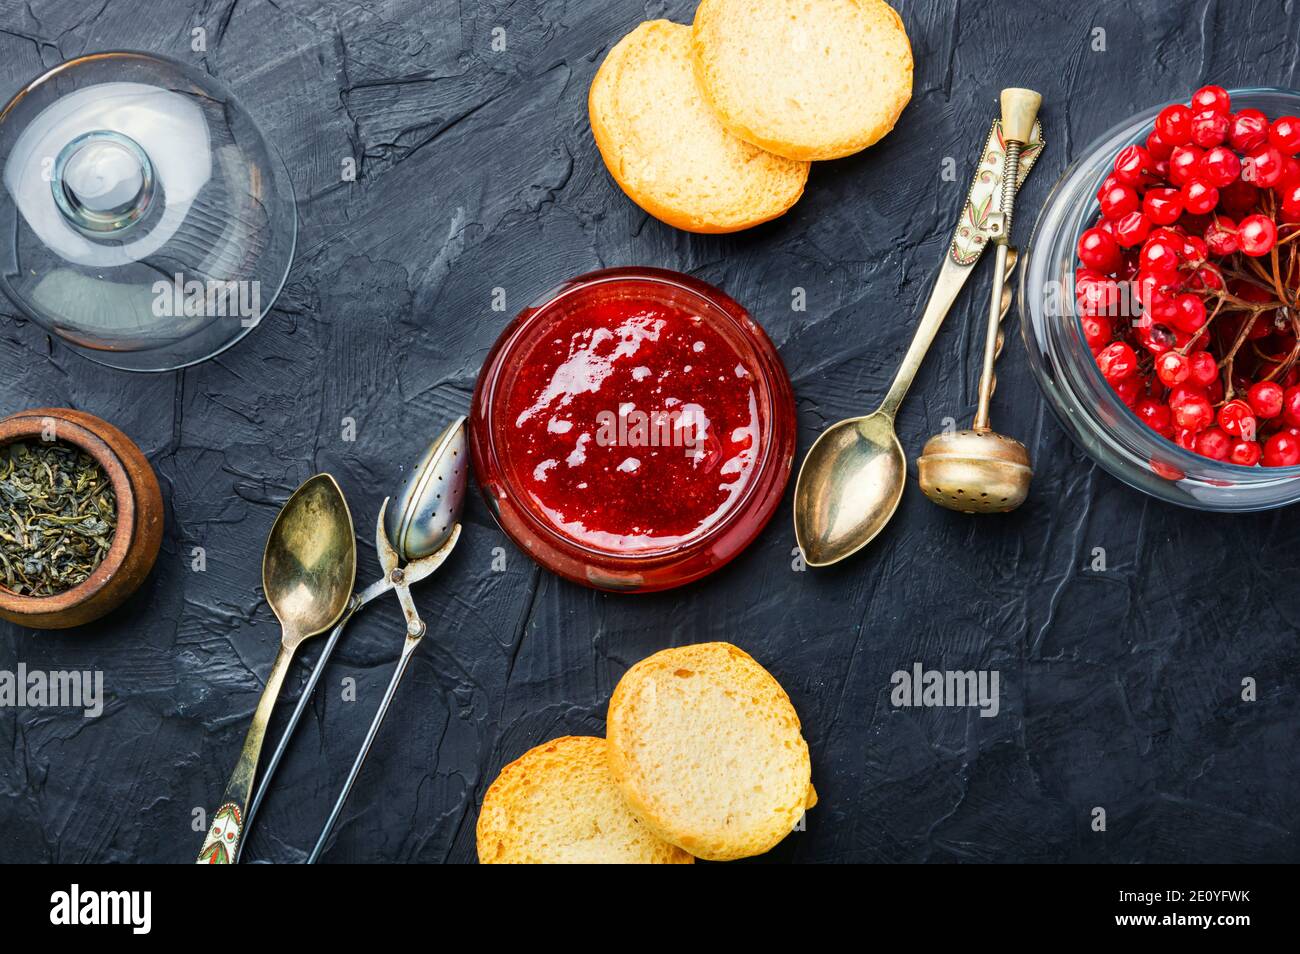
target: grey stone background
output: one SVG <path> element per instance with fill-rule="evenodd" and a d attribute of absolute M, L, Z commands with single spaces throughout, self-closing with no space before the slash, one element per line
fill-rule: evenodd
<path fill-rule="evenodd" d="M 893 134 L 860 156 L 814 167 L 805 199 L 780 221 L 727 238 L 684 235 L 646 216 L 614 187 L 592 143 L 585 107 L 589 81 L 606 50 L 643 18 L 691 19 L 693 2 L 182 0 L 0 1 L 0 97 L 67 57 L 116 48 L 153 50 L 196 64 L 232 86 L 289 166 L 301 216 L 300 251 L 286 290 L 264 325 L 227 355 L 184 373 L 142 377 L 101 369 L 65 351 L 0 300 L 0 414 L 51 403 L 85 409 L 117 424 L 141 445 L 158 469 L 169 511 L 164 549 L 150 583 L 112 618 L 81 631 L 39 634 L 0 623 L 0 667 L 103 669 L 109 700 L 97 721 L 63 710 L 0 710 L 0 861 L 189 862 L 200 844 L 192 812 L 215 808 L 274 655 L 279 630 L 259 591 L 260 549 L 279 506 L 313 472 L 336 474 L 361 528 L 361 578 L 377 576 L 368 526 L 405 465 L 467 402 L 484 354 L 513 312 L 562 279 L 599 266 L 641 263 L 683 270 L 720 286 L 750 309 L 778 345 L 797 389 L 801 453 L 825 424 L 876 405 L 900 357 L 941 258 L 999 87 L 1030 84 L 1044 92 L 1047 150 L 1020 197 L 1019 243 L 1056 177 L 1093 137 L 1133 110 L 1187 94 L 1201 83 L 1296 86 L 1299 19 L 1293 2 L 1006 0 L 897 0 L 917 59 L 914 98 Z M 555 579 L 512 547 L 475 496 L 454 559 L 416 595 L 430 628 L 325 861 L 471 862 L 479 801 L 499 768 L 534 744 L 564 733 L 601 733 L 608 694 L 629 664 L 667 645 L 726 638 L 749 650 L 788 688 L 806 728 L 821 805 L 766 861 L 1276 861 L 1300 859 L 1297 732 L 1300 536 L 1294 511 L 1215 517 L 1154 502 L 1105 475 L 1067 441 L 1043 405 L 1014 336 L 1002 360 L 994 422 L 1029 445 L 1038 469 L 1031 500 L 1016 514 L 978 519 L 937 510 L 911 485 L 891 527 L 859 558 L 835 570 L 795 572 L 788 502 L 754 545 L 721 573 L 682 590 L 649 596 L 608 596 Z M 250 838 L 246 859 L 297 862 L 312 845 L 389 675 L 401 639 L 396 603 L 381 602 L 353 623 Z M 948 321 L 898 421 L 911 456 L 947 416 L 970 417 L 989 275 L 984 266 Z M 929 667 L 999 669 L 1002 713 L 891 707 L 889 675 L 918 661 Z M 319 650 L 309 644 L 287 683 L 283 714 Z M 1242 678 L 1258 680 L 1258 702 L 1240 701 Z M 340 701 L 343 678 L 357 679 L 359 702 Z M 207 551 L 207 572 L 190 572 L 192 547 Z M 1094 806 L 1106 808 L 1107 832 L 1089 829 Z M 490 309 L 493 287 L 506 289 L 507 314 Z M 1088 570 L 1095 546 L 1106 549 L 1106 572 Z M 793 288 L 807 289 L 807 312 L 791 311 Z M 206 29 L 207 52 L 191 52 L 193 28 Z M 346 158 L 358 160 L 358 181 L 340 181 Z M 340 439 L 346 417 L 358 423 L 355 444 Z M 956 160 L 957 182 L 941 178 L 944 157 Z M 1106 52 L 1092 51 L 1093 29 L 1106 30 Z"/>

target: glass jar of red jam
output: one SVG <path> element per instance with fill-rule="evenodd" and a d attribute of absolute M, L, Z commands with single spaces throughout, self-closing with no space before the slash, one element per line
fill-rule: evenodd
<path fill-rule="evenodd" d="M 779 504 L 791 472 L 797 430 L 792 389 L 781 360 L 768 337 L 739 304 L 714 287 L 684 274 L 649 268 L 619 268 L 593 272 L 568 281 L 523 310 L 495 343 L 478 380 L 471 411 L 472 453 L 479 485 L 496 519 L 513 541 L 542 565 L 571 580 L 609 591 L 650 591 L 682 585 L 720 568 L 754 539 Z"/>

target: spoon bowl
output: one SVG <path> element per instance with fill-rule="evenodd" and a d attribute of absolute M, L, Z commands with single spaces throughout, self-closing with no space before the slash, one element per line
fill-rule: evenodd
<path fill-rule="evenodd" d="M 312 478 L 298 489 L 279 514 L 268 539 L 263 564 L 263 586 L 267 601 L 283 628 L 283 645 L 291 650 L 303 640 L 333 627 L 347 608 L 355 580 L 356 548 L 352 519 L 342 492 L 332 477 L 324 474 Z"/>
<path fill-rule="evenodd" d="M 797 541 L 809 565 L 821 567 L 836 563 L 866 546 L 889 521 L 901 500 L 906 478 L 906 457 L 895 433 L 892 415 L 880 410 L 868 416 L 843 420 L 824 431 L 810 449 L 798 476 L 795 492 L 795 524 Z"/>
<path fill-rule="evenodd" d="M 467 451 L 466 418 L 462 416 L 448 426 L 432 443 L 409 475 L 400 492 L 386 512 L 385 527 L 388 539 L 403 561 L 410 562 L 432 555 L 442 547 L 459 521 L 467 482 Z"/>

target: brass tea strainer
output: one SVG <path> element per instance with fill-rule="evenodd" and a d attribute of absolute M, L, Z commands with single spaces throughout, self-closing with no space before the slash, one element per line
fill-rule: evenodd
<path fill-rule="evenodd" d="M 981 383 L 978 409 L 971 428 L 937 434 L 928 440 L 918 461 L 918 478 L 921 489 L 933 502 L 950 509 L 968 513 L 1007 512 L 1017 507 L 1026 499 L 1032 476 L 1031 462 L 1027 449 L 1019 441 L 991 430 L 989 423 L 989 402 L 996 384 L 996 376 L 991 373 Z M 1000 354 L 1004 337 L 999 321 L 1010 307 L 1012 294 L 1009 281 L 1017 256 L 1016 250 L 1007 248 L 1007 282 L 1003 284 L 994 352 L 994 357 Z"/>
<path fill-rule="evenodd" d="M 1010 307 L 1012 295 L 1009 280 L 1018 255 L 1009 242 L 1021 149 L 1030 136 L 1041 101 L 1039 93 L 1022 89 L 1005 89 L 1001 97 L 1003 133 L 1006 141 L 999 208 L 997 213 L 1003 220 L 995 235 L 995 272 L 990 304 L 977 411 L 971 429 L 941 433 L 928 440 L 918 461 L 918 478 L 922 491 L 934 502 L 949 509 L 969 513 L 1007 512 L 1019 506 L 1026 498 L 1033 475 L 1028 451 L 1019 441 L 992 431 L 989 422 L 989 406 L 996 383 L 994 365 L 1005 341 L 1001 323 Z"/>

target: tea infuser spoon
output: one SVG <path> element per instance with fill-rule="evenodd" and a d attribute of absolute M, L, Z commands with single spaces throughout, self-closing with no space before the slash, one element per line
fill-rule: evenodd
<path fill-rule="evenodd" d="M 256 709 L 239 758 L 196 861 L 201 864 L 226 864 L 235 862 L 246 826 L 245 813 L 268 723 L 295 650 L 303 641 L 328 629 L 344 614 L 355 582 L 356 548 L 351 516 L 345 499 L 333 477 L 323 473 L 307 481 L 295 492 L 278 515 L 267 542 L 263 566 L 263 588 L 268 602 L 282 626 L 281 646 Z"/>
<path fill-rule="evenodd" d="M 459 530 L 458 522 L 466 485 L 468 464 L 465 420 L 463 416 L 453 422 L 431 443 L 403 485 L 387 521 L 389 537 L 403 559 L 414 562 L 433 557 L 444 550 L 449 553 L 448 543 Z M 384 577 L 353 596 L 344 614 L 335 627 L 314 667 L 264 772 L 248 812 L 247 828 L 267 793 L 274 774 L 309 703 L 316 686 L 352 616 L 361 608 L 393 589 L 395 584 L 386 570 Z"/>
<path fill-rule="evenodd" d="M 994 121 L 941 270 L 914 337 L 880 408 L 870 415 L 843 420 L 824 431 L 809 450 L 797 477 L 794 507 L 795 536 L 808 566 L 827 566 L 843 560 L 865 547 L 885 526 L 898 507 L 906 480 L 906 458 L 893 426 L 896 412 L 950 307 L 972 271 L 987 242 L 1003 232 L 1003 216 L 988 212 L 998 182 L 997 165 L 990 165 L 990 156 L 1001 156 L 1001 125 Z M 1041 145 L 1041 131 L 1029 113 L 1030 147 L 1017 151 L 1018 181 L 1022 181 L 1035 161 Z"/>
<path fill-rule="evenodd" d="M 382 567 L 401 604 L 406 622 L 406 636 L 401 654 L 388 686 L 338 798 L 307 862 L 313 865 L 322 853 L 387 713 L 399 684 L 417 647 L 427 631 L 426 625 L 420 617 L 411 596 L 409 587 L 430 575 L 443 563 L 458 541 L 461 528 L 458 522 L 449 538 L 435 554 L 409 563 L 403 568 L 398 551 L 390 544 L 384 520 L 389 502 L 386 498 L 381 509 L 376 532 L 376 545 Z M 459 518 L 460 500 L 456 499 L 454 518 Z"/>
<path fill-rule="evenodd" d="M 989 406 L 996 383 L 994 366 L 1003 342 L 1002 321 L 1011 303 L 1009 276 L 1015 265 L 1017 253 L 1009 244 L 1016 193 L 1015 170 L 1024 142 L 1028 141 L 1042 97 L 1031 89 L 1004 89 L 1001 95 L 1004 133 L 1006 144 L 999 210 L 1005 224 L 994 240 L 996 244 L 993 285 L 991 294 L 977 410 L 971 429 L 936 435 L 926 442 L 918 462 L 918 483 L 929 499 L 946 508 L 968 513 L 1008 512 L 1019 506 L 1027 496 L 1032 476 L 1029 451 L 1019 441 L 992 431 L 989 422 Z"/>

